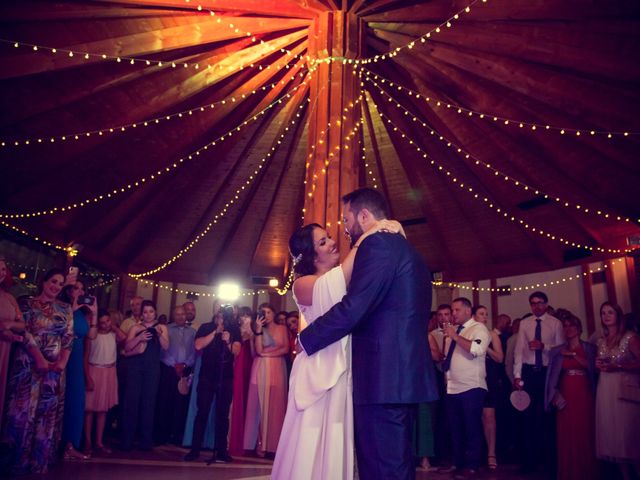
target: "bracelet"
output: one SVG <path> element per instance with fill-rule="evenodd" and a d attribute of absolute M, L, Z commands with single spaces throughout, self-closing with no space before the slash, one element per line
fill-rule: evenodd
<path fill-rule="evenodd" d="M 258 332 L 254 332 L 254 335 L 258 336 L 262 336 L 263 334 L 263 332 L 257 333 Z"/>
<path fill-rule="evenodd" d="M 97 324 L 90 324 L 90 328 L 97 328 Z"/>

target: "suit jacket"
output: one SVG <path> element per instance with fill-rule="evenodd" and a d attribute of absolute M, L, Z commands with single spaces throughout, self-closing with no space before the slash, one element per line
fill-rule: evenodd
<path fill-rule="evenodd" d="M 380 232 L 368 237 L 359 246 L 348 291 L 341 301 L 301 332 L 300 341 L 306 352 L 310 355 L 348 334 L 352 333 L 353 404 L 412 403 L 432 401 L 438 397 L 433 365 L 427 341 L 427 325 L 431 304 L 431 277 L 426 265 L 417 253 L 401 235 Z"/>
<path fill-rule="evenodd" d="M 562 370 L 562 363 L 564 358 L 560 353 L 567 347 L 564 343 L 551 349 L 549 355 L 549 364 L 547 371 L 545 389 L 545 409 L 548 410 L 551 408 L 551 402 L 557 391 L 558 386 Z M 596 372 L 595 362 L 597 351 L 596 347 L 592 344 L 585 342 L 581 340 L 580 342 L 585 352 L 588 363 L 587 373 L 592 392 L 595 396 L 596 384 Z"/>

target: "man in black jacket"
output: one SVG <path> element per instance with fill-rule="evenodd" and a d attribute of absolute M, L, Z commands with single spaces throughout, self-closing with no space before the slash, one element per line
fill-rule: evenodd
<path fill-rule="evenodd" d="M 348 291 L 344 298 L 328 312 L 311 323 L 300 335 L 300 343 L 309 355 L 352 333 L 355 440 L 359 474 L 363 480 L 378 479 L 415 479 L 415 466 L 411 433 L 415 417 L 416 403 L 434 401 L 438 397 L 433 366 L 427 340 L 427 324 L 431 303 L 431 281 L 428 269 L 418 254 L 403 236 L 380 232 L 366 238 L 359 246 Z M 344 226 L 351 237 L 352 244 L 379 220 L 387 218 L 388 208 L 385 198 L 375 190 L 363 187 L 343 197 Z"/>

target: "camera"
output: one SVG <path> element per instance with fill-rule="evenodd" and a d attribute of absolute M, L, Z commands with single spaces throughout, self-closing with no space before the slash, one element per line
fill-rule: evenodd
<path fill-rule="evenodd" d="M 266 318 L 266 313 L 267 313 L 265 309 L 261 309 L 259 312 L 259 317 Z"/>
<path fill-rule="evenodd" d="M 229 304 L 226 304 L 221 306 L 220 311 L 224 320 L 224 325 L 228 325 L 234 320 L 235 316 L 235 314 L 233 306 Z"/>
<path fill-rule="evenodd" d="M 94 297 L 90 295 L 82 295 L 78 297 L 77 302 L 78 305 L 85 305 L 89 306 L 93 305 L 95 301 L 95 297 Z"/>

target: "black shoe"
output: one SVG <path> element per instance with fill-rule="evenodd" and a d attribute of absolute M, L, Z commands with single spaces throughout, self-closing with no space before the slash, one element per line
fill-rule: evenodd
<path fill-rule="evenodd" d="M 215 458 L 215 463 L 229 463 L 233 462 L 233 458 L 225 451 L 226 452 L 221 452 L 216 455 Z"/>
<path fill-rule="evenodd" d="M 184 461 L 194 461 L 198 459 L 199 457 L 199 452 L 197 451 L 191 450 L 183 457 Z"/>

